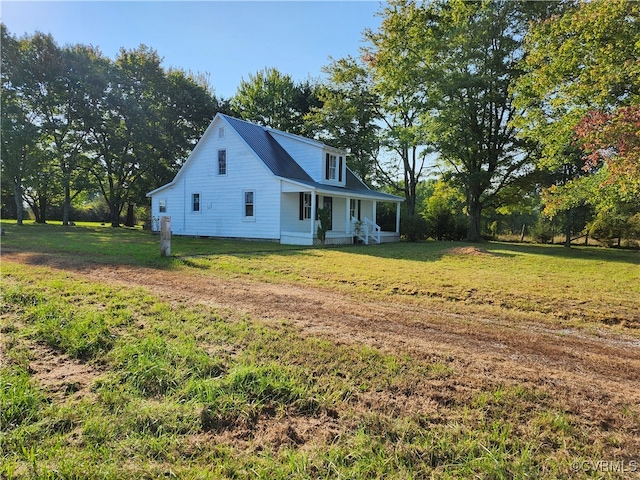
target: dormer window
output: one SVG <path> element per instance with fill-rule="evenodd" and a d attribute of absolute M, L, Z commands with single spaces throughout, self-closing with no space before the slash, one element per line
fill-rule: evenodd
<path fill-rule="evenodd" d="M 334 155 L 328 153 L 326 154 L 325 169 L 325 179 L 335 181 L 342 182 L 343 157 Z"/>
<path fill-rule="evenodd" d="M 330 155 L 329 160 L 329 172 L 328 179 L 335 180 L 336 178 L 337 163 L 337 159 L 335 155 Z"/>

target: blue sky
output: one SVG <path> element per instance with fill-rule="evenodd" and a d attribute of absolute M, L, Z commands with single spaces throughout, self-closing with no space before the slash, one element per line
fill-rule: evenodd
<path fill-rule="evenodd" d="M 336 59 L 349 55 L 358 55 L 365 28 L 377 29 L 381 18 L 375 15 L 382 7 L 379 1 L 159 1 L 73 2 L 51 1 L 39 2 L 2 0 L 0 16 L 11 34 L 20 36 L 38 31 L 51 34 L 59 45 L 82 43 L 99 47 L 106 56 L 114 58 L 121 47 L 131 49 L 143 44 L 155 49 L 164 60 L 163 66 L 207 73 L 218 97 L 231 98 L 242 79 L 266 67 L 274 67 L 298 81 L 322 77 L 321 69 L 329 63 L 330 56 Z"/>

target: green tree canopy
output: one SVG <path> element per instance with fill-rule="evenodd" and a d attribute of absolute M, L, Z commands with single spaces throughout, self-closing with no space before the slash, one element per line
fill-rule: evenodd
<path fill-rule="evenodd" d="M 206 85 L 198 78 L 178 70 L 165 70 L 157 52 L 144 46 L 128 51 L 123 49 L 115 61 L 104 57 L 96 48 L 79 45 L 59 48 L 51 36 L 38 33 L 18 39 L 12 37 L 2 24 L 2 161 L 3 183 L 12 182 L 18 218 L 22 218 L 21 208 L 24 200 L 29 204 L 39 222 L 46 222 L 48 206 L 55 203 L 64 205 L 63 220 L 67 224 L 72 200 L 83 190 L 99 190 L 109 207 L 112 226 L 119 225 L 124 204 L 146 202 L 145 193 L 170 180 L 204 131 L 215 113 L 217 102 Z"/>
<path fill-rule="evenodd" d="M 306 117 L 311 129 L 319 139 L 333 146 L 351 152 L 346 161 L 348 165 L 367 185 L 372 185 L 377 173 L 377 161 L 380 148 L 380 128 L 376 121 L 379 119 L 379 110 L 378 99 L 373 91 L 370 77 L 366 68 L 355 59 L 349 57 L 331 62 L 325 69 L 329 81 L 320 87 L 318 95 L 322 104 L 322 108 L 314 108 Z"/>
<path fill-rule="evenodd" d="M 311 108 L 320 106 L 315 87 L 310 81 L 296 84 L 290 76 L 282 73 L 275 68 L 266 68 L 254 74 L 249 74 L 248 80 L 242 80 L 235 95 L 230 102 L 232 110 L 243 119 L 294 134 L 307 134 L 304 117 L 310 112 Z"/>
<path fill-rule="evenodd" d="M 525 136 L 540 144 L 540 167 L 554 171 L 572 169 L 572 174 L 555 183 L 545 194 L 545 212 L 551 216 L 585 204 L 593 205 L 599 213 L 594 221 L 601 225 L 605 222 L 606 212 L 627 212 L 631 217 L 638 209 L 638 132 L 637 109 L 640 104 L 640 69 L 637 64 L 640 53 L 640 6 L 635 2 L 618 0 L 574 3 L 563 13 L 537 23 L 528 33 L 525 45 L 527 52 L 523 66 L 527 70 L 515 87 L 516 101 L 523 113 L 516 121 Z"/>

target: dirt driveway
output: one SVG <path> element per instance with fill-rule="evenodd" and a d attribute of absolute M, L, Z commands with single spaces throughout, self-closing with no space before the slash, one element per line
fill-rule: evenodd
<path fill-rule="evenodd" d="M 195 283 L 193 274 L 136 267 L 103 265 L 84 259 L 3 252 L 3 261 L 42 265 L 71 272 L 91 280 L 127 287 L 144 287 L 158 296 L 173 303 L 193 306 L 199 304 L 233 309 L 265 321 L 287 321 L 303 334 L 324 336 L 337 342 L 365 344 L 389 352 L 404 353 L 416 358 L 438 360 L 446 357 L 457 373 L 458 383 L 449 395 L 464 395 L 464 391 L 498 385 L 519 385 L 548 392 L 570 411 L 601 425 L 624 425 L 634 452 L 626 452 L 640 457 L 640 426 L 627 425 L 619 412 L 627 406 L 637 407 L 640 403 L 640 341 L 636 338 L 606 330 L 594 333 L 576 329 L 553 330 L 548 324 L 515 321 L 506 314 L 498 319 L 485 317 L 473 312 L 462 314 L 437 305 L 412 299 L 356 297 L 322 288 L 289 284 L 279 284 L 205 276 Z"/>

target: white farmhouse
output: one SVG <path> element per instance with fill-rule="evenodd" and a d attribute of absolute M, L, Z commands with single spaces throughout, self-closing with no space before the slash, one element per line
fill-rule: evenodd
<path fill-rule="evenodd" d="M 399 241 L 400 197 L 371 190 L 346 166 L 347 153 L 314 140 L 257 125 L 218 113 L 172 182 L 150 192 L 154 231 L 159 229 L 159 217 L 170 216 L 173 235 L 204 236 L 269 240 L 287 244 L 310 245 L 317 243 L 317 208 L 329 208 L 331 212 L 331 224 L 326 236 L 326 244 L 349 244 L 359 237 L 366 243 Z M 396 225 L 394 232 L 382 232 L 376 221 L 376 207 L 378 202 L 393 202 L 396 206 Z"/>

